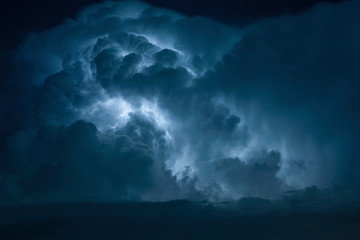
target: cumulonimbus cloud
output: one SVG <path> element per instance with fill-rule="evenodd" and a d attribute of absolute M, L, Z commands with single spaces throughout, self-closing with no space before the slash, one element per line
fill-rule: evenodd
<path fill-rule="evenodd" d="M 179 198 L 221 200 L 247 196 L 277 198 L 283 190 L 314 184 L 327 184 L 330 178 L 318 174 L 322 164 L 324 145 L 310 142 L 293 149 L 293 145 L 309 137 L 295 131 L 299 114 L 291 110 L 297 103 L 282 104 L 282 99 L 289 99 L 288 82 L 293 77 L 305 78 L 312 75 L 304 71 L 299 75 L 307 57 L 312 61 L 322 59 L 324 56 L 311 56 L 296 49 L 290 50 L 302 59 L 294 59 L 286 52 L 297 42 L 290 33 L 277 34 L 277 27 L 287 29 L 282 19 L 273 19 L 239 29 L 199 17 L 189 18 L 171 11 L 153 7 L 141 2 L 107 2 L 84 9 L 75 20 L 69 19 L 59 26 L 37 34 L 31 34 L 19 49 L 16 60 L 18 70 L 31 63 L 30 70 L 17 74 L 16 79 L 31 90 L 32 124 L 11 135 L 4 155 L 6 160 L 1 168 L 0 182 L 3 186 L 1 195 L 4 201 L 55 201 L 166 200 Z M 334 9 L 330 6 L 324 6 L 298 17 L 285 17 L 289 24 L 304 26 L 314 11 L 324 15 Z M 300 48 L 315 48 L 317 43 L 297 43 Z M 322 130 L 314 133 L 314 141 L 321 141 Z M 304 38 L 301 29 L 292 30 Z M 300 79 L 300 88 L 309 84 Z M 265 109 L 275 106 L 270 115 Z M 298 101 L 300 111 L 304 101 Z M 337 11 L 348 8 L 348 3 Z M 308 99 L 315 99 L 314 94 L 310 94 Z M 314 39 L 321 39 L 324 35 L 320 34 Z M 311 127 L 316 126 L 310 118 Z M 319 76 L 324 77 L 319 69 Z M 292 115 L 286 117 L 284 112 Z M 284 43 L 289 40 L 289 46 Z"/>

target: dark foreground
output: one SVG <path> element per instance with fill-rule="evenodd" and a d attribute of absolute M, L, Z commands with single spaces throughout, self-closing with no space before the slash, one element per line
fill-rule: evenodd
<path fill-rule="evenodd" d="M 279 207 L 267 202 L 254 202 L 211 204 L 206 202 L 198 203 L 193 203 L 186 201 L 173 201 L 164 203 L 106 203 L 102 204 L 94 203 L 59 204 L 24 206 L 9 206 L 0 208 L 0 240 L 15 239 L 63 239 L 67 240 L 76 239 L 190 239 L 287 239 L 295 240 L 300 239 L 337 239 L 341 240 L 348 239 L 360 239 L 360 208 L 353 206 L 329 206 L 317 208 Z"/>

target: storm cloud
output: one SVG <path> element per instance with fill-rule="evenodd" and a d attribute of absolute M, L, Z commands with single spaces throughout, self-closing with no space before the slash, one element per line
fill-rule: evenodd
<path fill-rule="evenodd" d="M 223 24 L 201 17 L 187 17 L 169 10 L 153 7 L 143 2 L 108 2 L 87 7 L 74 19 L 68 19 L 58 26 L 42 32 L 32 33 L 18 49 L 14 59 L 15 71 L 6 92 L 2 92 L 1 105 L 7 115 L 1 117 L 2 138 L 0 172 L 0 202 L 108 201 L 137 200 L 162 201 L 181 198 L 199 200 L 223 201 L 246 197 L 279 198 L 284 191 L 316 185 L 322 188 L 337 183 L 349 191 L 358 191 L 353 182 L 360 181 L 357 146 L 359 112 L 357 90 L 360 73 L 357 67 L 360 18 L 355 10 L 359 5 L 358 1 L 336 4 L 321 4 L 299 15 L 268 18 L 240 28 Z"/>

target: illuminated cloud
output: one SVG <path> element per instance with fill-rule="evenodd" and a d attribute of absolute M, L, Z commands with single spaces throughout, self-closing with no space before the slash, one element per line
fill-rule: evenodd
<path fill-rule="evenodd" d="M 107 2 L 84 9 L 75 20 L 69 19 L 59 26 L 40 33 L 32 33 L 18 50 L 16 59 L 17 69 L 28 69 L 17 73 L 16 78 L 30 93 L 26 97 L 31 123 L 10 135 L 5 154 L 6 162 L 1 168 L 0 182 L 4 187 L 0 196 L 6 201 L 78 201 L 149 200 L 160 201 L 182 198 L 197 200 L 209 199 L 219 201 L 244 197 L 278 198 L 284 190 L 316 184 L 324 186 L 330 183 L 337 159 L 330 161 L 327 174 L 319 174 L 326 161 L 330 143 L 323 135 L 326 129 L 321 129 L 311 114 L 324 120 L 328 115 L 316 115 L 316 109 L 307 106 L 306 99 L 315 101 L 320 91 L 303 96 L 303 92 L 315 78 L 325 78 L 331 82 L 333 76 L 322 70 L 328 63 L 322 54 L 326 55 L 328 48 L 318 49 L 319 44 L 296 38 L 308 39 L 300 26 L 309 27 L 303 18 L 310 19 L 314 12 L 325 17 L 328 12 L 335 11 L 332 6 L 324 6 L 311 10 L 303 15 L 271 19 L 238 29 L 200 17 L 189 18 L 171 11 L 153 7 L 141 2 Z M 323 42 L 325 36 L 310 27 L 314 38 Z M 290 80 L 298 77 L 298 86 L 291 87 Z M 318 63 L 319 69 L 308 70 L 314 62 Z M 318 52 L 320 56 L 311 56 L 310 51 Z M 289 34 L 287 24 L 294 26 Z M 349 7 L 347 2 L 338 11 Z M 307 126 L 311 134 L 303 133 Z M 339 152 L 345 152 L 343 148 L 335 148 Z M 331 92 L 332 86 L 323 88 Z M 340 95 L 334 94 L 334 98 L 341 99 Z M 299 57 L 291 57 L 290 51 Z"/>

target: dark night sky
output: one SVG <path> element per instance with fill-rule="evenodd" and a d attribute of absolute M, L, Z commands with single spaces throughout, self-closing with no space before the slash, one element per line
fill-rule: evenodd
<path fill-rule="evenodd" d="M 172 1 L 162 0 L 148 0 L 147 2 L 156 6 L 168 8 L 178 11 L 189 16 L 205 16 L 216 20 L 234 24 L 244 24 L 260 18 L 285 14 L 292 14 L 302 12 L 317 3 L 322 2 L 328 2 L 337 3 L 342 1 L 340 0 L 323 1 L 319 0 L 288 1 L 282 0 L 273 2 L 273 1 L 256 0 L 252 1 L 243 1 L 225 0 L 221 1 L 203 0 L 182 1 L 176 0 Z M 12 0 L 3 0 L 1 7 L 1 18 L 2 29 L 6 29 L 9 37 L 2 39 L 3 43 L 1 46 L 1 50 L 15 47 L 26 35 L 28 31 L 37 31 L 45 29 L 60 23 L 64 18 L 71 17 L 73 18 L 80 9 L 90 4 L 103 2 L 98 0 L 78 0 L 74 1 L 70 0 L 55 1 L 37 0 L 32 1 Z"/>
<path fill-rule="evenodd" d="M 360 1 L 330 1 L 302 0 L 290 1 L 240 0 L 207 1 L 203 0 L 181 1 L 151 0 L 143 2 L 104 2 L 95 0 L 31 1 L 2 1 L 0 19 L 3 34 L 0 40 L 0 211 L 0 239 L 7 239 L 61 239 L 70 235 L 76 239 L 98 237 L 102 239 L 143 238 L 149 234 L 157 239 L 169 239 L 176 232 L 179 239 L 359 239 L 360 162 L 359 143 L 360 130 L 359 69 L 360 49 Z"/>

